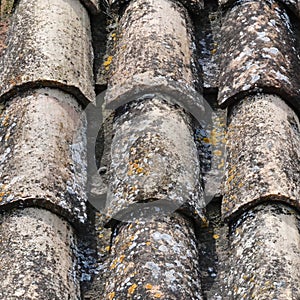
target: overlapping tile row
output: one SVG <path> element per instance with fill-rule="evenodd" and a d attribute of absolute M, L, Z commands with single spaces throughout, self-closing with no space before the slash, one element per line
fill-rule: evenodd
<path fill-rule="evenodd" d="M 79 1 L 71 1 L 55 0 L 50 3 L 40 0 L 36 1 L 30 0 L 24 0 L 19 2 L 13 17 L 8 38 L 7 46 L 0 60 L 0 82 L 1 80 L 0 95 L 1 99 L 6 99 L 16 94 L 21 90 L 39 86 L 56 87 L 64 90 L 72 94 L 84 104 L 94 101 L 94 96 L 92 66 L 93 53 L 92 53 L 89 17 L 86 10 Z"/>
<path fill-rule="evenodd" d="M 193 223 L 201 220 L 204 203 L 202 190 L 199 158 L 193 133 L 194 120 L 192 114 L 203 113 L 204 107 L 194 88 L 192 36 L 187 11 L 179 2 L 164 0 L 135 0 L 130 2 L 120 20 L 119 40 L 116 46 L 116 53 L 106 65 L 111 73 L 106 94 L 106 104 L 108 108 L 116 109 L 113 124 L 110 164 L 108 168 L 108 192 L 106 206 L 109 226 L 114 230 L 109 278 L 106 284 L 105 299 L 111 299 L 190 299 L 202 299 L 198 267 L 198 253 Z"/>
<path fill-rule="evenodd" d="M 221 65 L 219 101 L 221 105 L 227 106 L 231 104 L 228 117 L 227 152 L 227 179 L 225 185 L 225 194 L 223 202 L 223 213 L 225 218 L 230 218 L 260 201 L 281 201 L 299 207 L 299 155 L 299 121 L 297 115 L 289 105 L 295 108 L 299 106 L 297 99 L 299 90 L 296 69 L 298 64 L 297 51 L 295 47 L 295 34 L 290 26 L 289 20 L 284 10 L 275 1 L 245 1 L 237 3 L 228 11 L 222 24 L 221 53 L 220 52 Z"/>
<path fill-rule="evenodd" d="M 23 210 L 14 210 L 7 212 L 1 214 L 1 225 L 0 232 L 1 236 L 0 251 L 0 270 L 1 278 L 0 295 L 1 299 L 60 299 L 64 300 L 71 299 L 77 300 L 81 299 L 76 252 L 77 244 L 74 231 L 67 222 L 51 212 L 37 208 L 27 208 Z"/>
<path fill-rule="evenodd" d="M 299 104 L 297 100 L 300 96 L 299 75 L 299 60 L 297 54 L 295 39 L 289 18 L 284 9 L 274 1 L 242 1 L 236 3 L 234 7 L 228 10 L 225 17 L 222 22 L 220 48 L 220 86 L 218 98 L 220 105 L 225 106 L 233 102 L 234 100 L 243 98 L 246 94 L 259 92 L 276 94 L 282 97 L 293 106 L 299 109 Z"/>
<path fill-rule="evenodd" d="M 223 281 L 225 294 L 231 299 L 295 299 L 299 297 L 299 245 L 300 237 L 298 227 L 300 168 L 300 142 L 299 119 L 297 115 L 299 95 L 299 62 L 294 31 L 284 7 L 277 1 L 237 1 L 230 6 L 226 6 L 228 10 L 222 23 L 221 36 L 220 58 L 219 103 L 225 107 L 229 106 L 228 113 L 226 178 L 222 208 L 222 215 L 229 223 L 231 233 L 229 237 L 229 261 L 224 263 Z"/>
<path fill-rule="evenodd" d="M 157 205 L 167 205 L 175 209 L 185 205 L 194 218 L 201 216 L 201 201 L 202 193 L 200 183 L 200 169 L 196 146 L 194 142 L 191 117 L 183 111 L 182 107 L 193 113 L 203 111 L 203 106 L 194 90 L 192 66 L 193 55 L 191 43 L 191 34 L 187 20 L 187 11 L 180 5 L 167 0 L 157 2 L 142 0 L 137 0 L 130 3 L 120 21 L 120 31 L 122 35 L 117 45 L 117 51 L 111 62 L 111 75 L 106 96 L 106 103 L 108 107 L 117 108 L 127 103 L 127 105 L 118 111 L 114 121 L 114 131 L 111 149 L 111 160 L 107 207 L 109 216 L 121 219 L 130 211 L 132 204 L 137 209 L 138 203 L 159 201 Z M 182 108 L 176 108 L 173 103 L 179 104 Z"/>
<path fill-rule="evenodd" d="M 281 204 L 269 204 L 267 205 L 260 205 L 246 212 L 232 227 L 232 232 L 229 238 L 230 248 L 224 264 L 228 264 L 228 270 L 221 276 L 224 276 L 225 288 L 224 299 L 253 299 L 257 300 L 278 299 L 299 299 L 300 295 L 299 281 L 300 279 L 300 262 L 299 257 L 300 253 L 299 216 L 296 211 Z"/>
<path fill-rule="evenodd" d="M 111 253 L 111 261 L 109 267 L 109 279 L 106 285 L 105 294 L 103 299 L 202 299 L 200 291 L 200 282 L 197 244 L 192 223 L 179 215 L 176 214 L 164 217 L 154 216 L 146 221 L 135 221 L 122 225 L 118 229 L 118 234 L 113 240 L 113 245 Z"/>
<path fill-rule="evenodd" d="M 76 236 L 73 228 L 82 229 L 87 223 L 86 200 L 86 140 L 85 135 L 86 121 L 82 105 L 94 101 L 94 94 L 92 68 L 92 54 L 89 17 L 87 11 L 79 1 L 39 1 L 21 0 L 16 3 L 16 8 L 12 17 L 5 50 L 0 59 L 0 79 L 1 83 L 0 100 L 0 209 L 5 212 L 1 215 L 1 231 L 2 241 L 0 248 L 1 275 L 3 279 L 0 292 L 3 299 L 80 299 L 79 273 L 77 269 Z"/>
<path fill-rule="evenodd" d="M 85 155 L 86 149 L 84 133 L 85 121 L 83 110 L 79 103 L 87 103 L 94 100 L 93 78 L 92 71 L 92 53 L 89 18 L 85 9 L 79 1 L 53 1 L 50 6 L 44 1 L 21 0 L 18 4 L 14 13 L 9 33 L 7 46 L 1 57 L 1 100 L 6 102 L 1 115 L 1 206 L 7 208 L 21 204 L 25 206 L 34 205 L 45 207 L 67 218 L 76 225 L 86 223 L 86 197 L 85 193 L 86 169 Z"/>

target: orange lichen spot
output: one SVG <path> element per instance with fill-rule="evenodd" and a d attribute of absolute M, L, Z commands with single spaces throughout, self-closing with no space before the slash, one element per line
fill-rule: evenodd
<path fill-rule="evenodd" d="M 132 284 L 128 289 L 128 294 L 131 295 L 134 293 L 137 287 L 137 284 Z"/>
<path fill-rule="evenodd" d="M 224 167 L 224 159 L 222 159 L 220 163 L 219 165 L 218 163 L 218 169 L 222 169 L 220 168 Z"/>
<path fill-rule="evenodd" d="M 148 283 L 148 284 L 145 285 L 145 288 L 148 290 L 152 289 L 153 285 Z"/>
<path fill-rule="evenodd" d="M 154 294 L 154 298 L 158 298 L 158 299 L 162 297 L 162 293 L 160 292 L 158 292 Z"/>
<path fill-rule="evenodd" d="M 114 299 L 115 295 L 115 292 L 110 292 L 108 295 L 108 299 L 110 300 Z"/>
<path fill-rule="evenodd" d="M 245 183 L 241 182 L 238 184 L 238 188 L 240 188 L 244 186 L 244 184 Z"/>
<path fill-rule="evenodd" d="M 209 223 L 208 219 L 204 216 L 201 216 L 202 223 L 202 227 L 206 228 L 209 227 Z"/>
<path fill-rule="evenodd" d="M 213 154 L 217 156 L 221 156 L 222 155 L 222 151 L 220 150 L 217 150 L 213 151 Z"/>
<path fill-rule="evenodd" d="M 234 175 L 230 175 L 227 180 L 228 185 L 232 180 L 233 180 L 235 176 Z"/>
<path fill-rule="evenodd" d="M 214 55 L 217 51 L 217 49 L 215 48 L 211 50 L 211 54 Z"/>
<path fill-rule="evenodd" d="M 214 238 L 215 240 L 220 238 L 221 237 L 217 234 L 214 234 L 213 236 L 213 240 Z"/>
<path fill-rule="evenodd" d="M 115 268 L 118 262 L 118 259 L 114 259 L 112 262 L 111 267 L 110 265 L 110 270 L 116 269 Z"/>
<path fill-rule="evenodd" d="M 144 172 L 144 169 L 140 167 L 138 168 L 137 169 L 137 173 L 139 174 Z"/>
<path fill-rule="evenodd" d="M 125 257 L 125 255 L 121 255 L 119 259 L 119 262 L 122 263 Z"/>
<path fill-rule="evenodd" d="M 104 61 L 103 65 L 105 68 L 105 70 L 109 70 L 110 64 L 112 63 L 113 57 L 114 56 L 108 56 L 106 60 Z"/>
<path fill-rule="evenodd" d="M 203 142 L 208 143 L 210 142 L 210 139 L 206 137 L 204 139 L 203 137 Z"/>
<path fill-rule="evenodd" d="M 147 246 L 150 246 L 151 244 L 150 240 L 149 242 L 148 240 L 146 243 Z"/>

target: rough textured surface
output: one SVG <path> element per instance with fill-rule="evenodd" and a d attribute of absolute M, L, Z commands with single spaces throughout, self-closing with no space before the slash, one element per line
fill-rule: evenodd
<path fill-rule="evenodd" d="M 54 214 L 45 210 L 34 208 L 29 208 L 22 210 L 14 210 L 7 213 L 1 213 L 1 218 L 0 233 L 1 237 L 0 246 L 0 273 L 1 279 L 0 298 L 8 300 L 22 299 L 27 300 L 80 300 L 80 295 L 79 278 L 76 264 L 77 260 L 74 250 L 77 244 L 72 228 L 64 221 Z"/>
<path fill-rule="evenodd" d="M 181 3 L 189 10 L 191 14 L 195 14 L 199 13 L 200 10 L 204 8 L 204 0 L 173 0 L 174 3 Z M 132 0 L 108 0 L 109 5 L 110 5 L 113 10 L 116 10 L 123 6 L 123 5 L 127 4 Z"/>
<path fill-rule="evenodd" d="M 229 237 L 229 249 L 226 263 L 228 267 L 227 271 L 222 274 L 224 282 L 224 298 L 214 298 L 217 299 L 244 299 L 267 300 L 272 299 L 295 300 L 300 298 L 300 289 L 299 285 L 300 275 L 300 252 L 299 217 L 295 211 L 280 204 L 276 205 L 259 206 L 253 210 L 248 211 L 235 223 L 231 227 L 231 233 Z"/>
<path fill-rule="evenodd" d="M 9 0 L 2 0 L 0 7 L 0 56 L 1 56 L 3 51 L 6 47 L 6 37 L 10 22 L 12 10 L 14 2 L 15 1 Z"/>
<path fill-rule="evenodd" d="M 13 6 L 15 1 L 13 0 L 3 0 L 1 1 L 0 10 L 0 20 L 2 20 L 2 19 L 7 17 L 10 13 L 11 14 Z"/>
<path fill-rule="evenodd" d="M 196 220 L 201 214 L 201 209 L 204 205 L 203 194 L 201 184 L 199 159 L 191 125 L 191 120 L 182 109 L 170 105 L 154 95 L 150 100 L 132 103 L 125 112 L 115 119 L 114 128 L 114 134 L 111 146 L 111 165 L 107 166 L 109 170 L 109 179 L 108 196 L 106 206 L 106 211 L 109 216 L 119 220 L 132 219 L 132 213 L 136 217 L 145 212 L 145 207 L 149 205 L 161 209 L 162 213 L 169 213 L 178 209 L 182 210 Z"/>
<path fill-rule="evenodd" d="M 46 86 L 61 88 L 75 95 L 83 104 L 94 100 L 92 57 L 91 36 L 89 18 L 85 8 L 81 5 L 79 1 L 70 0 L 66 1 L 62 0 L 57 0 L 51 1 L 51 5 L 43 0 L 21 0 L 14 14 L 8 38 L 7 48 L 0 59 L 0 80 L 1 84 L 0 93 L 1 98 L 5 99 L 15 94 L 21 89 L 25 89 L 29 87 Z"/>
<path fill-rule="evenodd" d="M 106 101 L 109 108 L 116 108 L 148 93 L 153 93 L 157 92 L 170 94 L 173 102 L 177 103 L 191 111 L 203 110 L 201 101 L 194 89 L 194 78 L 192 73 L 193 61 L 193 48 L 190 22 L 185 9 L 180 5 L 168 0 L 135 0 L 130 3 L 120 21 L 118 41 L 115 47 L 115 55 L 109 56 L 104 63 L 111 76 L 108 83 L 109 88 L 106 95 Z"/>
<path fill-rule="evenodd" d="M 155 217 L 147 222 L 139 221 L 123 225 L 118 228 L 114 237 L 111 255 L 111 260 L 109 268 L 109 278 L 106 284 L 106 289 L 103 299 L 148 299 L 202 299 L 201 294 L 201 287 L 198 270 L 199 262 L 195 235 L 191 223 L 178 215 L 163 218 Z"/>
<path fill-rule="evenodd" d="M 223 211 L 224 217 L 229 217 L 261 201 L 282 201 L 300 208 L 299 202 L 300 196 L 300 174 L 299 170 L 300 150 L 299 120 L 295 113 L 287 105 L 280 97 L 271 95 L 258 95 L 247 97 L 236 106 L 233 109 L 229 117 L 228 126 L 227 147 L 227 166 L 225 190 L 225 195 L 223 201 Z"/>
<path fill-rule="evenodd" d="M 99 4 L 100 0 L 81 0 L 81 1 L 84 5 L 88 9 L 90 13 L 94 14 L 98 14 L 100 12 L 100 8 Z"/>
<path fill-rule="evenodd" d="M 86 223 L 86 193 L 85 189 L 86 179 L 85 137 L 83 131 L 85 124 L 84 116 L 75 98 L 61 91 L 49 89 L 40 89 L 15 98 L 8 102 L 0 117 L 0 193 L 1 207 L 6 208 L 16 205 L 34 205 L 48 208 L 66 217 L 71 221 L 78 223 Z"/>
<path fill-rule="evenodd" d="M 300 4 L 298 0 L 278 0 L 277 3 L 281 3 L 290 9 L 291 12 L 295 14 L 295 15 L 299 17 L 300 15 Z M 218 0 L 218 4 L 222 7 L 227 7 L 234 4 L 238 0 Z"/>
<path fill-rule="evenodd" d="M 195 41 L 197 46 L 198 62 L 200 66 L 199 75 L 202 79 L 202 83 L 204 91 L 213 92 L 217 92 L 219 84 L 219 57 L 220 53 L 218 50 L 219 46 L 221 22 L 221 12 L 218 6 L 214 2 L 208 1 L 204 10 L 202 10 L 199 17 L 193 19 L 193 23 L 195 27 Z"/>
<path fill-rule="evenodd" d="M 300 95 L 299 76 L 299 60 L 297 56 L 293 34 L 288 16 L 281 7 L 272 0 L 268 2 L 262 1 L 248 1 L 240 2 L 228 12 L 222 23 L 220 53 L 220 88 L 218 98 L 220 104 L 224 106 L 229 104 L 235 99 L 240 99 L 250 92 L 254 92 L 261 91 L 280 95 L 286 100 L 290 101 L 291 105 L 300 108 L 298 99 Z"/>

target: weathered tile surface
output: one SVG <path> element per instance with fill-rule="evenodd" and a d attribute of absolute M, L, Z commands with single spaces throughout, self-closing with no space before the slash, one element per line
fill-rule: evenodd
<path fill-rule="evenodd" d="M 229 218 L 254 205 L 261 201 L 278 201 L 285 202 L 300 209 L 299 201 L 300 197 L 300 144 L 299 119 L 295 113 L 280 97 L 272 95 L 257 95 L 247 97 L 232 109 L 228 122 L 227 151 L 227 170 L 225 188 L 225 195 L 223 201 L 223 212 L 224 216 Z"/>
<path fill-rule="evenodd" d="M 150 99 L 134 103 L 127 107 L 127 111 L 115 119 L 113 137 L 111 145 L 111 163 L 109 167 L 109 177 L 108 197 L 106 205 L 107 214 L 111 217 L 121 220 L 131 217 L 130 213 L 142 213 L 145 203 L 161 208 L 162 213 L 168 213 L 178 209 L 182 210 L 193 218 L 199 218 L 204 203 L 200 177 L 200 168 L 199 159 L 191 125 L 191 120 L 181 109 L 169 104 L 155 95 Z"/>
<path fill-rule="evenodd" d="M 284 5 L 290 9 L 290 13 L 291 12 L 295 14 L 299 17 L 300 15 L 300 5 L 298 0 L 277 0 L 277 3 L 280 3 Z M 236 0 L 218 0 L 218 4 L 221 6 L 228 6 L 232 5 L 236 2 L 239 2 Z M 273 3 L 271 2 L 269 1 L 269 3 Z M 268 1 L 264 1 L 267 2 L 268 4 Z"/>
<path fill-rule="evenodd" d="M 111 255 L 111 262 L 108 271 L 110 275 L 106 284 L 106 290 L 103 299 L 187 299 L 191 300 L 202 299 L 201 292 L 201 286 L 198 268 L 198 253 L 196 243 L 196 238 L 193 229 L 192 224 L 182 217 L 177 215 L 162 218 L 156 217 L 146 222 L 138 221 L 123 225 L 118 229 L 117 234 L 113 239 L 113 243 Z"/>
<path fill-rule="evenodd" d="M 188 8 L 190 12 L 194 14 L 200 12 L 198 11 L 204 8 L 204 0 L 172 0 L 172 2 L 177 3 L 181 3 L 186 7 Z M 108 0 L 109 5 L 114 9 L 118 8 L 125 4 L 127 4 L 132 0 Z M 154 1 L 153 2 L 154 4 Z"/>
<path fill-rule="evenodd" d="M 86 196 L 85 186 L 86 182 L 85 139 L 83 132 L 85 121 L 82 112 L 75 98 L 61 91 L 49 89 L 40 89 L 15 98 L 8 102 L 0 117 L 0 205 L 3 208 L 22 205 L 26 206 L 30 205 L 44 207 L 66 217 L 72 222 L 81 223 L 86 222 Z M 77 138 L 77 128 L 79 133 Z"/>
<path fill-rule="evenodd" d="M 227 105 L 236 99 L 240 99 L 250 92 L 265 92 L 279 95 L 289 102 L 295 107 L 300 108 L 298 99 L 300 95 L 299 76 L 299 61 L 297 54 L 294 38 L 289 19 L 285 11 L 274 1 L 246 1 L 242 2 L 238 2 L 227 14 L 222 23 L 220 49 L 220 76 L 219 80 L 220 84 L 218 99 L 221 105 Z"/>
<path fill-rule="evenodd" d="M 294 210 L 280 204 L 272 204 L 274 205 L 259 206 L 254 209 L 247 212 L 231 227 L 231 233 L 229 237 L 229 248 L 228 255 L 223 263 L 227 264 L 228 268 L 222 275 L 224 282 L 224 299 L 251 299 L 258 300 L 281 299 L 300 299 L 300 289 L 299 285 L 300 275 L 300 253 L 299 216 Z"/>
<path fill-rule="evenodd" d="M 1 214 L 1 220 L 0 233 L 1 237 L 0 248 L 0 274 L 1 278 L 0 295 L 0 299 L 12 300 L 16 299 L 51 300 L 57 299 L 66 300 L 70 299 L 75 300 L 81 299 L 80 295 L 79 276 L 75 252 L 77 242 L 75 238 L 73 229 L 64 221 L 56 215 L 48 211 L 36 208 L 26 208 L 28 209 L 15 210 Z"/>
<path fill-rule="evenodd" d="M 104 63 L 108 72 L 110 72 L 109 87 L 106 96 L 106 101 L 109 108 L 116 108 L 137 98 L 148 93 L 163 93 L 171 95 L 170 100 L 183 106 L 189 111 L 203 111 L 201 101 L 194 90 L 194 77 L 192 72 L 193 60 L 193 54 L 191 32 L 191 25 L 186 10 L 180 5 L 168 0 L 151 1 L 147 0 L 137 0 L 131 2 L 127 8 L 120 21 L 118 34 L 116 36 L 117 42 L 115 48 L 115 54 L 109 56 Z"/>
<path fill-rule="evenodd" d="M 0 94 L 2 99 L 7 98 L 15 94 L 21 89 L 40 86 L 57 87 L 65 90 L 75 95 L 83 104 L 94 100 L 92 61 L 93 56 L 91 45 L 91 38 L 89 17 L 84 7 L 77 1 L 71 0 L 67 1 L 59 0 L 55 0 L 51 1 L 51 6 L 47 1 L 39 0 L 21 0 L 14 14 L 8 38 L 7 47 L 4 53 L 0 59 L 0 79 L 1 83 Z"/>

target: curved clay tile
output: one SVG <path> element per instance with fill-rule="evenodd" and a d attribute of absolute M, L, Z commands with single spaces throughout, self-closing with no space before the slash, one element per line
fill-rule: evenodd
<path fill-rule="evenodd" d="M 8 102 L 0 117 L 0 168 L 1 180 L 0 187 L 1 191 L 0 206 L 5 209 L 21 206 L 35 206 L 47 208 L 77 224 L 84 224 L 87 220 L 86 210 L 85 177 L 86 168 L 84 135 L 79 135 L 81 128 L 84 124 L 84 116 L 80 107 L 74 97 L 58 90 L 52 89 L 41 89 L 29 91 L 24 95 L 13 98 Z"/>
<path fill-rule="evenodd" d="M 293 107 L 300 108 L 299 101 L 300 94 L 299 75 L 299 60 L 297 54 L 295 39 L 287 13 L 274 1 L 245 1 L 239 2 L 231 9 L 227 13 L 222 23 L 220 47 L 220 63 L 219 92 L 218 99 L 220 105 L 226 106 L 235 100 L 243 98 L 246 94 L 260 92 L 275 94 L 290 102 Z"/>
<path fill-rule="evenodd" d="M 48 1 L 38 0 L 21 0 L 18 5 L 13 17 L 12 23 L 6 49 L 0 60 L 0 79 L 1 83 L 0 92 L 0 96 L 2 100 L 7 99 L 22 90 L 34 87 L 44 86 L 60 88 L 75 95 L 81 103 L 93 102 L 95 97 L 93 82 L 93 78 L 92 61 L 93 57 L 91 43 L 90 22 L 86 10 L 79 1 L 69 0 L 70 1 L 58 0 L 51 1 L 51 6 Z"/>
<path fill-rule="evenodd" d="M 300 178 L 299 169 L 300 155 L 299 120 L 295 112 L 279 97 L 275 95 L 264 95 L 246 96 L 238 105 L 234 106 L 228 120 L 227 149 L 227 169 L 225 191 L 222 210 L 225 218 L 231 218 L 236 215 L 261 202 L 270 201 L 280 201 L 294 206 L 300 208 L 299 202 L 300 196 Z"/>
<path fill-rule="evenodd" d="M 195 90 L 194 83 L 195 78 L 192 72 L 193 62 L 193 48 L 191 30 L 191 25 L 186 11 L 182 5 L 166 0 L 155 1 L 141 0 L 137 0 L 130 3 L 120 21 L 114 55 L 109 56 L 105 64 L 110 73 L 108 88 L 106 95 L 106 102 L 109 108 L 117 108 L 137 98 L 146 94 L 157 93 L 167 94 L 172 102 L 184 107 L 189 111 L 202 112 L 204 107 Z"/>

